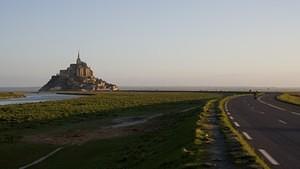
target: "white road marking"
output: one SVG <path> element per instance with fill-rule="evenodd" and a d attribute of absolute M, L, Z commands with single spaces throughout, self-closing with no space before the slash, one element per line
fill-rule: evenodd
<path fill-rule="evenodd" d="M 228 102 L 226 102 L 225 105 L 225 111 L 228 112 L 229 112 L 228 106 Z"/>
<path fill-rule="evenodd" d="M 272 156 L 271 158 L 271 154 L 270 156 L 264 149 L 259 149 L 259 151 L 263 154 L 266 159 L 268 159 L 269 162 L 274 165 L 279 165 L 279 164 Z"/>
<path fill-rule="evenodd" d="M 268 104 L 269 106 L 283 111 L 288 111 L 285 109 L 272 104 Z"/>
<path fill-rule="evenodd" d="M 236 122 L 234 122 L 234 124 L 236 127 L 240 127 L 240 125 Z"/>
<path fill-rule="evenodd" d="M 277 121 L 283 124 L 287 124 L 288 123 L 282 120 L 279 120 Z"/>
<path fill-rule="evenodd" d="M 271 107 L 279 110 L 288 112 L 295 115 L 299 115 L 300 117 L 300 113 L 296 112 L 292 112 L 287 110 L 288 109 L 282 108 L 277 106 L 266 102 L 260 99 L 262 98 L 260 96 L 258 99 L 259 103 L 260 102 Z"/>
<path fill-rule="evenodd" d="M 249 140 L 252 140 L 252 138 L 248 133 L 244 132 L 242 132 L 245 137 Z"/>
<path fill-rule="evenodd" d="M 37 164 L 45 160 L 59 151 L 63 149 L 63 147 L 60 147 L 58 148 L 46 155 L 31 163 L 21 167 L 18 169 L 25 169 Z"/>
<path fill-rule="evenodd" d="M 266 113 L 262 111 L 259 113 L 264 114 Z"/>
<path fill-rule="evenodd" d="M 225 110 L 227 113 L 227 114 L 232 121 L 233 119 L 233 117 L 231 117 L 231 113 L 229 112 L 228 105 L 228 101 L 225 105 Z"/>
<path fill-rule="evenodd" d="M 262 98 L 260 97 L 259 96 L 258 101 L 264 104 L 274 108 L 277 109 L 284 111 L 286 111 L 286 109 L 282 108 L 272 104 L 266 102 L 260 99 Z"/>
<path fill-rule="evenodd" d="M 294 112 L 290 112 L 295 115 L 299 115 L 300 117 L 300 113 Z"/>

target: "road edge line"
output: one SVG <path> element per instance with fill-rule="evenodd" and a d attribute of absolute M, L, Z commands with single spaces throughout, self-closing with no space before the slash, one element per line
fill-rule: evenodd
<path fill-rule="evenodd" d="M 252 137 L 246 132 L 244 131 L 242 132 L 245 137 L 249 140 L 252 140 Z"/>
<path fill-rule="evenodd" d="M 268 159 L 269 162 L 273 165 L 280 165 L 267 151 L 263 149 L 259 149 L 259 151 L 263 154 L 266 159 Z"/>
<path fill-rule="evenodd" d="M 235 136 L 237 141 L 241 144 L 242 150 L 251 156 L 255 159 L 255 163 L 262 167 L 264 169 L 271 169 L 267 163 L 265 161 L 263 157 L 258 154 L 254 147 L 252 147 L 243 135 L 234 127 L 232 122 L 229 118 L 225 110 L 225 108 L 230 100 L 239 97 L 248 95 L 250 94 L 241 94 L 239 95 L 227 96 L 219 102 L 219 109 L 221 112 L 221 120 L 224 126 L 228 128 L 229 128 L 230 132 Z"/>
<path fill-rule="evenodd" d="M 233 122 L 236 127 L 240 127 L 239 123 L 237 122 Z"/>

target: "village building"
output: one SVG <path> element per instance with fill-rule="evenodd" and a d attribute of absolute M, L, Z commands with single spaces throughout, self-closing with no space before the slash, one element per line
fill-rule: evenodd
<path fill-rule="evenodd" d="M 48 83 L 41 88 L 40 91 L 51 91 L 64 90 L 69 91 L 67 90 L 94 91 L 103 91 L 107 90 L 114 91 L 118 90 L 118 87 L 116 85 L 108 83 L 105 81 L 94 76 L 93 71 L 87 64 L 80 59 L 80 55 L 78 51 L 77 59 L 75 64 L 70 64 L 70 65 L 67 69 L 61 70 L 60 69 L 59 74 L 52 76 Z"/>

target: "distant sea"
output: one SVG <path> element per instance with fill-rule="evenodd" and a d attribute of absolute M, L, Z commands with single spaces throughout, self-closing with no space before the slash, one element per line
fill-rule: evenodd
<path fill-rule="evenodd" d="M 196 87 L 189 87 L 179 86 L 177 87 L 173 86 L 167 87 L 169 86 L 120 86 L 120 90 L 125 90 L 144 91 L 249 91 L 250 89 L 253 91 L 275 92 L 285 91 L 296 92 L 300 92 L 300 87 L 298 88 L 289 88 L 269 87 L 220 87 L 222 86 L 216 87 L 208 87 L 202 86 Z M 40 87 L 0 87 L 0 92 L 7 91 L 12 91 L 31 92 L 36 92 L 38 91 Z"/>
<path fill-rule="evenodd" d="M 41 88 L 39 87 L 0 87 L 0 92 L 6 92 L 4 91 L 8 92 L 12 92 L 16 91 L 23 92 L 36 92 Z"/>
<path fill-rule="evenodd" d="M 198 86 L 191 87 L 177 86 L 179 87 L 157 86 L 142 87 L 136 86 L 121 86 L 120 89 L 123 90 L 127 90 L 146 91 L 247 91 L 251 90 L 253 91 L 272 92 L 279 92 L 283 91 L 290 92 L 298 92 L 300 91 L 300 87 L 298 88 L 289 88 L 269 87 L 227 87 L 217 86 L 219 87 L 202 86 L 196 87 Z"/>

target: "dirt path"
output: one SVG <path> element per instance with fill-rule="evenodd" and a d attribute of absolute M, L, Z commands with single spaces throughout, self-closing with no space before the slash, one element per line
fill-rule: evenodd
<path fill-rule="evenodd" d="M 212 159 L 215 165 L 214 164 L 214 168 L 221 169 L 232 169 L 236 168 L 229 158 L 228 154 L 227 153 L 227 147 L 224 136 L 221 132 L 221 131 L 218 120 L 219 120 L 217 116 L 218 116 L 216 111 L 214 108 L 210 108 L 209 111 L 210 111 L 210 115 L 208 117 L 208 121 L 210 122 L 211 126 L 211 130 L 213 141 L 211 146 L 211 150 Z M 215 104 L 217 103 L 212 103 Z"/>
<path fill-rule="evenodd" d="M 101 124 L 101 120 L 98 126 L 90 128 L 68 129 L 63 129 L 56 131 L 52 131 L 36 134 L 25 136 L 22 141 L 34 143 L 42 143 L 58 145 L 79 145 L 91 140 L 98 139 L 109 139 L 109 138 L 125 136 L 139 132 L 145 132 L 149 130 L 155 130 L 155 126 L 150 126 L 154 124 L 148 123 L 147 122 L 152 120 L 163 115 L 164 114 L 157 114 L 150 116 L 138 116 L 124 117 L 112 119 L 110 123 L 105 125 Z"/>
<path fill-rule="evenodd" d="M 141 125 L 155 118 L 162 116 L 164 114 L 157 114 L 150 116 L 143 116 L 127 117 L 117 118 L 112 120 L 112 124 L 104 126 L 98 129 L 94 129 L 93 131 L 85 131 L 83 130 L 60 134 L 56 135 L 42 134 L 27 136 L 24 137 L 23 141 L 29 142 L 40 143 L 44 143 L 62 145 L 71 144 L 75 144 L 79 145 L 90 140 L 95 139 L 101 139 L 128 135 L 134 132 L 138 132 L 139 130 L 143 130 L 143 126 Z M 39 163 L 40 163 L 56 153 L 62 150 L 65 146 L 62 146 L 42 157 L 30 163 L 19 168 L 20 169 L 26 169 Z M 137 128 L 132 128 L 132 126 L 137 126 Z"/>
<path fill-rule="evenodd" d="M 95 121 L 89 122 L 90 127 L 82 127 L 87 124 L 75 124 L 69 128 L 65 129 L 61 128 L 50 130 L 46 132 L 31 135 L 27 135 L 23 137 L 22 141 L 26 142 L 35 143 L 42 143 L 58 145 L 80 145 L 88 141 L 98 139 L 110 139 L 108 138 L 127 136 L 139 132 L 143 132 L 152 131 L 158 129 L 159 125 L 158 121 L 153 120 L 165 114 L 160 113 L 149 116 L 137 116 L 121 117 L 113 119 L 107 122 L 99 121 Z M 178 112 L 179 113 L 183 113 L 192 110 L 198 107 L 190 107 Z"/>
<path fill-rule="evenodd" d="M 197 122 L 195 132 L 195 143 L 194 141 L 195 146 L 190 152 L 195 157 L 184 166 L 190 168 L 194 168 L 217 169 L 234 169 L 236 168 L 232 162 L 228 155 L 227 147 L 224 136 L 219 125 L 217 108 L 216 104 L 219 103 L 215 100 L 212 100 L 207 103 L 203 109 L 203 112 L 200 112 L 198 121 Z M 187 154 L 189 152 L 186 149 Z"/>
<path fill-rule="evenodd" d="M 144 132 L 148 130 L 154 130 L 158 127 L 156 123 L 146 123 L 165 114 L 158 113 L 160 114 L 155 114 L 151 116 L 138 116 L 124 117 L 112 119 L 111 124 L 103 126 L 97 129 L 91 130 L 75 130 L 77 131 L 58 133 L 53 135 L 48 133 L 32 135 L 30 136 L 24 136 L 23 141 L 34 143 L 46 143 L 51 144 L 62 145 L 53 151 L 42 157 L 30 163 L 19 168 L 20 169 L 25 169 L 35 165 L 42 162 L 48 158 L 52 156 L 63 149 L 65 145 L 70 144 L 75 144 L 79 145 L 93 139 L 104 139 L 113 137 L 124 136 L 137 132 Z M 181 113 L 186 112 L 198 107 L 190 107 L 179 112 Z"/>
<path fill-rule="evenodd" d="M 113 120 L 113 124 L 114 122 L 115 124 L 104 127 L 104 129 L 111 128 L 116 128 L 127 127 L 136 125 L 145 123 L 150 120 L 155 118 L 158 117 L 162 116 L 163 114 L 159 113 L 161 114 L 157 114 L 150 116 L 147 117 L 143 116 L 132 117 L 118 118 Z"/>

